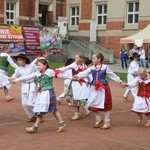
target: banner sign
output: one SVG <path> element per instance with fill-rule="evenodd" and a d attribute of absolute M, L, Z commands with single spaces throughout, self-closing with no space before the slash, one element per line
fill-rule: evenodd
<path fill-rule="evenodd" d="M 9 46 L 10 50 L 10 54 L 11 56 L 15 56 L 21 53 L 25 54 L 25 51 L 24 42 L 19 42 L 21 43 L 0 43 L 0 51 L 2 51 L 4 45 L 5 45 Z"/>
<path fill-rule="evenodd" d="M 25 39 L 26 53 L 28 55 L 34 55 L 40 52 L 37 48 L 40 44 L 39 34 L 40 32 L 40 28 L 38 27 L 31 27 L 23 26 L 23 34 Z"/>
<path fill-rule="evenodd" d="M 62 39 L 60 38 L 58 28 L 54 28 L 37 26 L 28 26 L 10 25 L 0 25 L 0 50 L 2 49 L 5 44 L 9 45 L 11 51 L 10 55 L 16 55 L 19 53 L 24 53 L 28 55 L 38 55 L 40 54 L 42 50 L 50 50 L 48 51 L 52 54 L 55 54 L 62 53 Z"/>
<path fill-rule="evenodd" d="M 16 25 L 8 25 L 10 26 L 4 25 L 0 25 L 0 49 L 1 51 L 4 45 L 8 45 L 10 48 L 10 55 L 18 55 L 20 53 L 25 53 L 24 40 L 24 38 L 22 34 L 22 26 Z"/>
<path fill-rule="evenodd" d="M 95 20 L 91 20 L 90 23 L 90 41 L 92 41 L 96 42 L 97 40 L 97 30 L 96 29 L 97 25 L 97 21 Z"/>
<path fill-rule="evenodd" d="M 50 50 L 48 51 L 52 54 L 62 53 L 62 40 L 59 35 L 58 30 L 58 28 L 56 28 L 44 27 L 40 32 L 40 47 L 39 45 L 38 49 L 43 50 L 45 49 Z"/>
<path fill-rule="evenodd" d="M 1 25 L 0 28 L 0 42 L 13 42 L 11 43 L 16 42 L 24 42 L 24 39 L 22 33 L 22 27 L 20 26 L 15 25 L 17 26 L 14 25 L 13 27 L 13 25 L 9 26 L 5 26 Z"/>

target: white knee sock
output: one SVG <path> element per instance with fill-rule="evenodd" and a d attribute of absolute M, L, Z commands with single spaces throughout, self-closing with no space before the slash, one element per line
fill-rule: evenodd
<path fill-rule="evenodd" d="M 98 112 L 94 112 L 95 117 L 96 119 L 101 118 L 100 113 Z"/>
<path fill-rule="evenodd" d="M 110 112 L 108 111 L 106 112 L 104 112 L 104 120 L 106 121 L 110 121 Z"/>

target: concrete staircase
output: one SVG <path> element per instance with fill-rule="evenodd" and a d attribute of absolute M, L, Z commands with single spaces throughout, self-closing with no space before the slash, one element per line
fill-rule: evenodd
<path fill-rule="evenodd" d="M 73 52 L 69 54 L 71 55 L 70 56 L 71 58 L 73 54 L 74 55 L 78 53 L 82 54 L 87 57 L 91 58 L 92 54 L 97 52 L 101 52 L 104 55 L 105 63 L 113 63 L 114 61 L 114 56 L 113 51 L 107 49 L 94 42 L 88 42 L 76 40 L 71 40 L 69 45 L 68 48 L 69 49 L 71 49 L 69 50 Z"/>
<path fill-rule="evenodd" d="M 92 54 L 96 52 L 100 52 L 104 55 L 105 63 L 110 64 L 114 62 L 114 56 L 112 51 L 111 50 L 107 50 L 107 49 L 94 42 L 87 42 L 76 40 L 66 40 L 64 41 L 63 42 L 63 52 L 62 54 L 58 54 L 50 55 L 50 61 L 61 61 L 65 62 L 68 58 L 75 58 L 73 57 L 77 54 L 81 54 L 85 56 L 85 57 L 89 57 L 91 59 Z"/>

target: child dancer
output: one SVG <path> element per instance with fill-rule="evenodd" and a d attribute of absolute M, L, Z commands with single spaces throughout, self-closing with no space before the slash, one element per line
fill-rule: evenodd
<path fill-rule="evenodd" d="M 19 79 L 12 79 L 11 82 L 14 83 L 21 81 L 24 81 L 32 79 L 37 78 L 38 87 L 38 91 L 37 94 L 33 111 L 37 117 L 36 123 L 31 127 L 27 127 L 26 130 L 26 131 L 30 133 L 34 133 L 37 132 L 39 125 L 44 115 L 49 112 L 49 113 L 53 113 L 53 114 L 59 123 L 59 130 L 58 128 L 57 132 L 62 132 L 64 129 L 65 125 L 63 120 L 62 119 L 60 114 L 57 109 L 56 104 L 56 98 L 53 85 L 52 82 L 52 77 L 55 76 L 55 72 L 52 70 L 48 68 L 48 61 L 45 59 L 39 59 L 37 63 L 37 65 L 38 71 L 34 73 L 33 74 L 18 78 Z"/>
<path fill-rule="evenodd" d="M 111 79 L 118 82 L 123 84 L 119 77 L 111 71 L 107 65 L 103 64 L 103 60 L 104 58 L 102 54 L 100 53 L 95 53 L 97 54 L 93 54 L 92 58 L 93 66 L 90 67 L 86 70 L 82 72 L 81 71 L 78 75 L 74 76 L 78 78 L 76 79 L 83 78 L 84 78 L 90 75 L 90 74 L 92 75 L 92 79 L 90 93 L 88 97 L 87 105 L 89 108 L 89 110 L 94 112 L 96 119 L 96 121 L 94 125 L 95 129 L 96 127 L 97 129 L 102 122 L 102 119 L 99 112 L 102 111 L 104 112 L 104 123 L 102 127 L 100 128 L 104 129 L 108 129 L 111 128 L 110 117 L 110 111 L 112 108 L 112 101 L 110 89 L 108 83 L 108 82 L 106 79 L 106 75 Z"/>
<path fill-rule="evenodd" d="M 70 88 L 68 92 L 70 93 L 70 98 L 72 98 L 72 103 L 70 100 L 71 105 L 75 105 L 77 109 L 74 116 L 71 119 L 72 121 L 77 120 L 80 118 L 80 106 L 84 106 L 86 103 L 89 93 L 88 87 L 85 80 L 83 78 L 82 80 L 74 81 L 72 81 L 71 86 L 68 88 Z M 72 74 L 73 76 L 79 73 L 80 72 L 84 71 L 87 67 L 86 66 L 83 62 L 84 60 L 84 56 L 80 55 L 75 55 L 75 62 L 65 67 L 60 68 L 58 69 L 64 73 L 67 70 L 72 70 Z M 72 94 L 71 96 L 71 92 L 72 90 Z"/>
<path fill-rule="evenodd" d="M 139 63 L 138 61 L 139 57 L 138 53 L 133 53 L 132 57 L 133 59 L 129 66 L 128 72 L 127 79 L 128 82 L 132 82 L 138 75 Z M 135 98 L 135 97 L 137 94 L 137 87 L 133 88 L 132 87 L 131 92 L 132 94 L 134 98 Z M 127 88 L 124 94 L 124 98 L 127 99 L 128 93 L 130 92 L 130 88 L 127 87 Z"/>
<path fill-rule="evenodd" d="M 41 52 L 42 56 L 40 57 L 38 57 L 30 64 L 36 66 L 37 63 L 39 59 L 44 58 L 48 61 L 49 53 L 49 51 L 45 49 L 46 50 L 42 50 Z"/>
<path fill-rule="evenodd" d="M 87 67 L 88 68 L 92 66 L 93 64 L 92 65 L 92 60 L 91 59 L 87 59 L 86 61 L 85 59 L 85 64 Z M 87 78 L 87 84 L 89 87 L 92 80 L 92 75 L 90 74 Z M 87 104 L 86 103 L 84 107 L 86 111 L 85 117 L 86 115 L 87 117 L 90 113 L 89 109 L 88 108 Z M 90 91 L 90 86 L 89 89 Z"/>
<path fill-rule="evenodd" d="M 71 80 L 69 79 L 65 79 L 64 82 L 64 88 L 63 93 L 61 93 L 57 98 L 57 102 L 58 100 L 59 104 L 61 104 L 61 100 L 66 96 Z M 74 59 L 70 58 L 66 61 L 65 66 L 67 66 L 73 63 L 74 61 Z M 72 70 L 70 69 L 71 70 L 67 70 L 63 73 L 66 74 L 71 77 L 72 77 Z"/>
<path fill-rule="evenodd" d="M 138 72 L 138 76 L 134 81 L 130 82 L 129 81 L 127 85 L 131 88 L 136 86 L 137 88 L 138 86 L 138 91 L 133 104 L 132 111 L 136 113 L 137 113 L 138 117 L 139 117 L 138 122 L 138 124 L 140 124 L 144 115 L 145 116 L 147 117 L 147 124 L 146 122 L 145 127 L 150 127 L 150 76 L 146 70 L 145 68 L 140 68 Z"/>
<path fill-rule="evenodd" d="M 26 113 L 29 119 L 28 122 L 35 122 L 36 120 L 36 118 L 33 111 L 33 107 L 35 102 L 36 90 L 36 85 L 34 81 L 34 79 L 30 79 L 22 82 L 21 94 L 22 106 Z M 12 76 L 11 78 L 16 78 L 32 74 L 33 73 L 37 70 L 36 69 L 34 66 L 30 65 L 30 60 L 23 54 L 18 54 L 20 55 L 13 57 L 16 59 L 19 66 L 15 71 L 15 72 Z"/>
<path fill-rule="evenodd" d="M 3 80 L 3 87 L 5 95 L 6 102 L 8 102 L 14 99 L 14 97 L 10 96 L 9 93 L 8 88 L 9 90 L 10 84 L 8 81 L 9 80 L 5 80 L 7 77 L 8 66 L 10 65 L 14 68 L 16 69 L 18 67 L 14 62 L 10 56 L 9 54 L 10 50 L 8 46 L 4 46 L 1 54 L 0 55 L 0 73 L 4 75 L 0 76 L 1 80 Z M 4 82 L 5 81 L 7 82 Z"/>

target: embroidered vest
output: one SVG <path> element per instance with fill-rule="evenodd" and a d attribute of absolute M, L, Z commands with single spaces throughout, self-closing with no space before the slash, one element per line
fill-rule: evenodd
<path fill-rule="evenodd" d="M 52 77 L 47 76 L 49 75 L 44 74 L 39 77 L 37 79 L 38 84 L 41 90 L 42 91 L 46 91 L 52 89 L 54 89 L 52 82 Z"/>
<path fill-rule="evenodd" d="M 108 81 L 104 78 L 106 78 L 106 69 L 104 70 L 99 70 L 98 73 L 98 77 L 97 75 L 97 71 L 95 69 L 91 71 L 93 79 L 91 83 L 91 84 L 95 86 L 96 80 L 97 78 L 101 83 L 102 84 L 108 84 Z"/>
<path fill-rule="evenodd" d="M 80 72 L 82 72 L 82 69 L 77 69 L 79 70 L 72 69 L 72 75 L 76 75 Z"/>
<path fill-rule="evenodd" d="M 139 89 L 137 95 L 141 97 L 145 97 L 150 98 L 150 83 L 146 84 L 144 82 L 140 82 L 142 83 L 139 83 Z"/>

